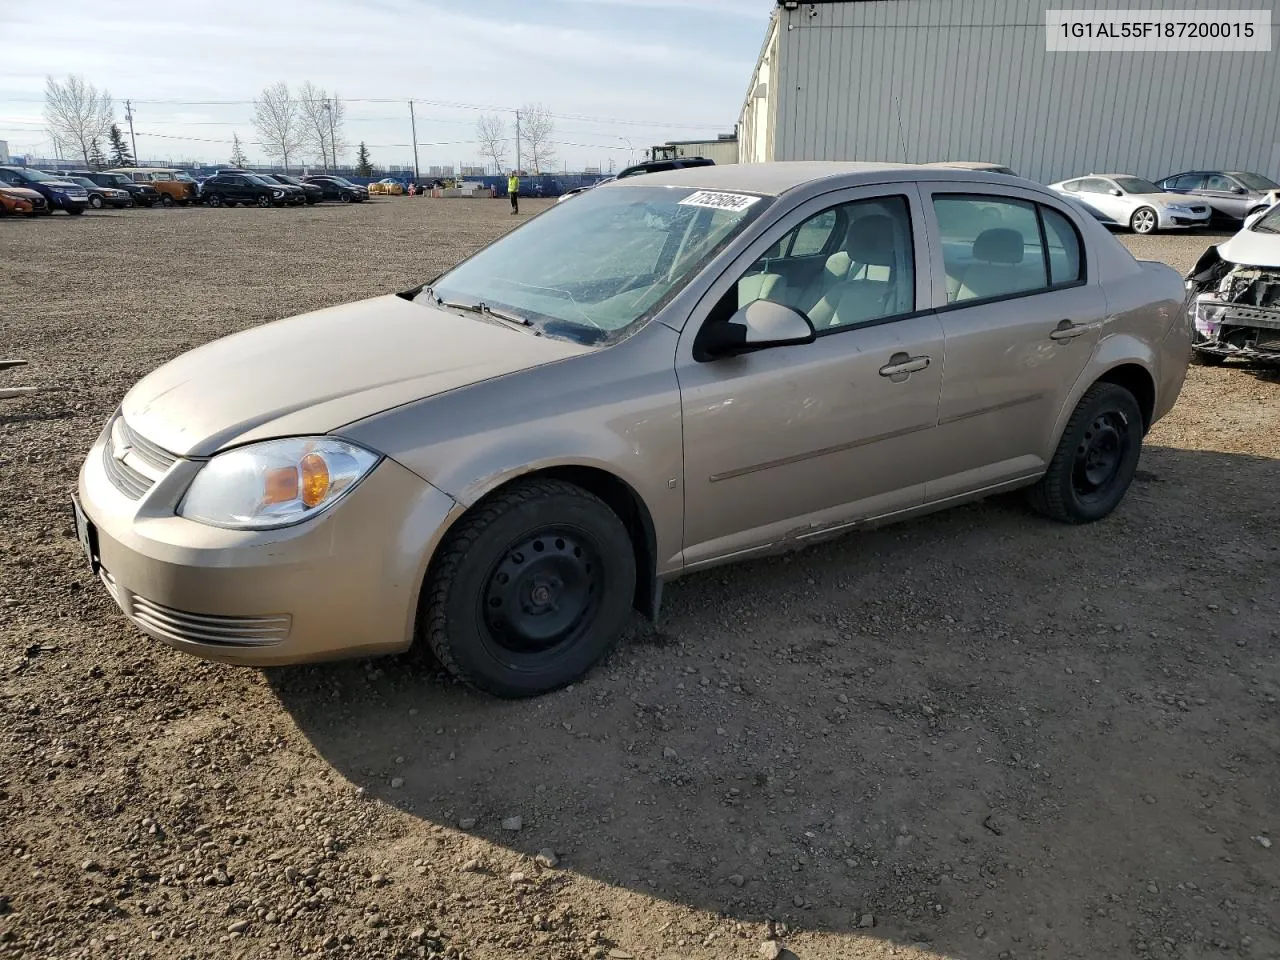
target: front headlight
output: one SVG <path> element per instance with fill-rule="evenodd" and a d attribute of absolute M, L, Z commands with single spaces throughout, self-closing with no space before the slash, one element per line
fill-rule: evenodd
<path fill-rule="evenodd" d="M 272 193 L 274 197 L 279 198 L 284 196 L 284 191 L 278 190 L 273 190 Z"/>
<path fill-rule="evenodd" d="M 1190 207 L 1182 204 L 1166 204 L 1166 209 L 1171 212 L 1184 213 L 1190 213 Z"/>
<path fill-rule="evenodd" d="M 1201 294 L 1195 302 L 1193 318 L 1196 331 L 1206 338 L 1215 338 L 1228 309 L 1227 305 L 1212 298 L 1213 294 Z"/>
<path fill-rule="evenodd" d="M 216 526 L 237 529 L 269 529 L 296 524 L 328 510 L 368 475 L 380 460 L 380 456 L 348 442 L 328 437 L 305 437 L 261 442 L 216 455 L 199 471 L 178 507 L 179 516 Z"/>

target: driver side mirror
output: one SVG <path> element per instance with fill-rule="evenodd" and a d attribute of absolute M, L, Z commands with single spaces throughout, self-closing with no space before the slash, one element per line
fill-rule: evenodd
<path fill-rule="evenodd" d="M 741 355 L 775 347 L 807 344 L 816 341 L 816 331 L 807 317 L 796 309 L 776 302 L 761 299 L 754 301 L 739 309 L 727 320 L 709 323 L 699 334 L 697 348 L 708 359 Z"/>
<path fill-rule="evenodd" d="M 1112 188 L 1108 191 L 1110 195 L 1118 197 L 1123 196 L 1123 191 L 1117 188 Z"/>
<path fill-rule="evenodd" d="M 1239 186 L 1236 186 L 1231 189 L 1232 194 L 1241 195 L 1248 193 L 1244 188 Z"/>

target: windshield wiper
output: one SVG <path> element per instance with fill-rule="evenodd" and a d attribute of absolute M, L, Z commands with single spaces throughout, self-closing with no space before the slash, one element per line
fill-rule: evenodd
<path fill-rule="evenodd" d="M 456 309 L 487 316 L 525 327 L 530 327 L 534 324 L 530 319 L 511 313 L 495 310 L 482 301 L 472 304 L 453 301 L 446 301 L 431 294 L 437 306 Z"/>

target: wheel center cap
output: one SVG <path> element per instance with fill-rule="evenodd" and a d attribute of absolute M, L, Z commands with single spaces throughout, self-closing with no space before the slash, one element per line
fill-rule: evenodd
<path fill-rule="evenodd" d="M 534 587 L 531 593 L 531 598 L 535 604 L 544 605 L 550 601 L 552 594 L 550 587 L 544 584 L 539 584 Z"/>

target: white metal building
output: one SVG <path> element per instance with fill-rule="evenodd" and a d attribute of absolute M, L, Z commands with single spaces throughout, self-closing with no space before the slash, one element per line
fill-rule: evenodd
<path fill-rule="evenodd" d="M 650 153 L 680 157 L 694 157 L 699 156 L 711 159 L 717 164 L 728 164 L 737 163 L 739 159 L 739 145 L 737 137 L 732 134 L 723 134 L 714 139 L 670 141 L 652 148 Z"/>
<path fill-rule="evenodd" d="M 778 0 L 738 123 L 741 160 L 987 161 L 1006 164 L 1024 176 L 1044 183 L 1095 171 L 1119 171 L 1154 178 L 1188 169 L 1249 170 L 1280 177 L 1280 0 L 1214 0 L 1214 9 L 1271 10 L 1271 52 L 1046 52 L 1046 7 L 1164 11 L 1197 5 L 1136 0 L 1086 0 L 1074 5 L 1028 0 L 840 0 L 821 2 Z"/>

